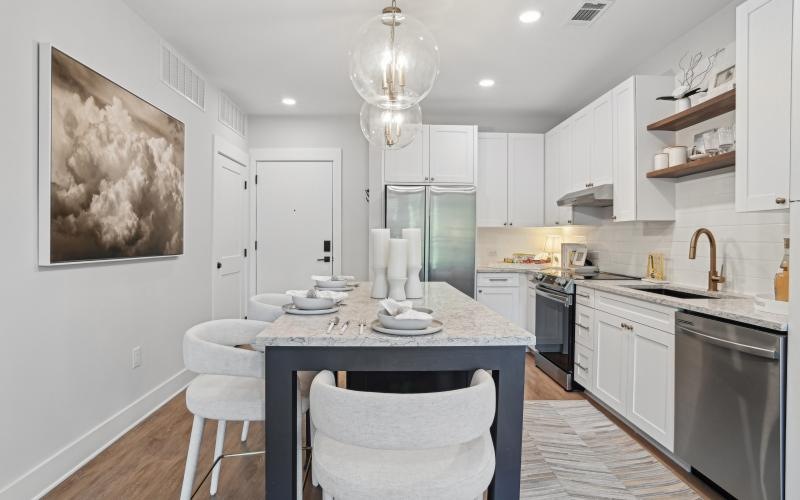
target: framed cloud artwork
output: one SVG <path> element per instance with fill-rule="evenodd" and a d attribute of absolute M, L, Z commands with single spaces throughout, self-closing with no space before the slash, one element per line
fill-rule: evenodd
<path fill-rule="evenodd" d="M 183 123 L 50 44 L 39 44 L 39 262 L 43 266 L 127 259 L 151 258 L 182 255 L 184 246 L 184 162 L 185 128 Z"/>

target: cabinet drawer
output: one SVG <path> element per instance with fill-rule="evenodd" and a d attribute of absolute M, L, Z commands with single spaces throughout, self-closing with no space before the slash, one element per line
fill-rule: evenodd
<path fill-rule="evenodd" d="M 593 328 L 594 324 L 594 310 L 579 303 L 576 307 L 575 320 L 575 342 L 584 346 L 589 349 L 594 349 L 594 332 Z"/>
<path fill-rule="evenodd" d="M 502 287 L 506 286 L 511 287 L 517 287 L 520 283 L 520 275 L 515 273 L 478 273 L 477 278 L 477 282 L 478 286 Z"/>
<path fill-rule="evenodd" d="M 595 290 L 586 287 L 576 286 L 576 302 L 587 307 L 594 308 L 595 306 Z"/>
<path fill-rule="evenodd" d="M 652 327 L 674 335 L 675 309 L 657 304 L 605 292 L 598 291 L 595 296 L 595 309 L 624 318 L 628 320 Z"/>
<path fill-rule="evenodd" d="M 582 345 L 576 345 L 575 348 L 574 375 L 574 380 L 588 390 L 593 390 L 592 382 L 593 380 L 593 371 L 592 367 L 593 359 L 593 351 Z"/>

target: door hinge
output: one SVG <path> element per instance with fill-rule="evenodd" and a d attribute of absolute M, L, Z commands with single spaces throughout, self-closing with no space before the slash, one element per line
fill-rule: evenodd
<path fill-rule="evenodd" d="M 257 252 L 258 248 L 258 243 L 257 239 L 254 243 L 254 248 Z"/>
<path fill-rule="evenodd" d="M 244 189 L 247 190 L 247 188 L 248 184 L 246 180 L 244 182 Z"/>
<path fill-rule="evenodd" d="M 246 258 L 248 256 L 248 252 L 246 247 L 244 250 L 243 248 L 243 256 Z"/>

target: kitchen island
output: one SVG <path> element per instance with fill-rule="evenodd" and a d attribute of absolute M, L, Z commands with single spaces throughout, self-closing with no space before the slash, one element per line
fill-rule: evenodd
<path fill-rule="evenodd" d="M 266 422 L 267 448 L 266 491 L 269 498 L 297 498 L 296 485 L 297 371 L 341 370 L 346 371 L 450 371 L 484 369 L 492 371 L 497 390 L 497 411 L 491 430 L 496 456 L 495 476 L 489 488 L 489 499 L 519 499 L 525 351 L 532 338 L 530 334 L 446 283 L 433 282 L 424 284 L 424 299 L 413 300 L 415 304 L 433 309 L 433 315 L 445 325 L 441 332 L 425 336 L 407 337 L 382 334 L 371 330 L 369 325 L 376 317 L 380 300 L 370 298 L 370 283 L 364 283 L 353 290 L 337 313 L 317 316 L 283 315 L 258 336 L 256 344 L 264 348 L 266 367 Z M 330 321 L 335 315 L 340 318 L 339 326 L 326 333 Z M 363 320 L 368 324 L 360 334 L 358 323 Z M 342 334 L 340 326 L 350 320 L 350 326 Z"/>

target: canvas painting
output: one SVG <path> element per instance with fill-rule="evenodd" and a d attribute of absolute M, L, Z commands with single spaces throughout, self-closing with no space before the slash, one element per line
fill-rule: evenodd
<path fill-rule="evenodd" d="M 183 123 L 61 51 L 49 45 L 39 55 L 50 59 L 40 63 L 40 85 L 46 86 L 40 102 L 40 227 L 40 254 L 40 265 L 178 255 L 183 253 L 184 157 L 185 136 Z"/>

